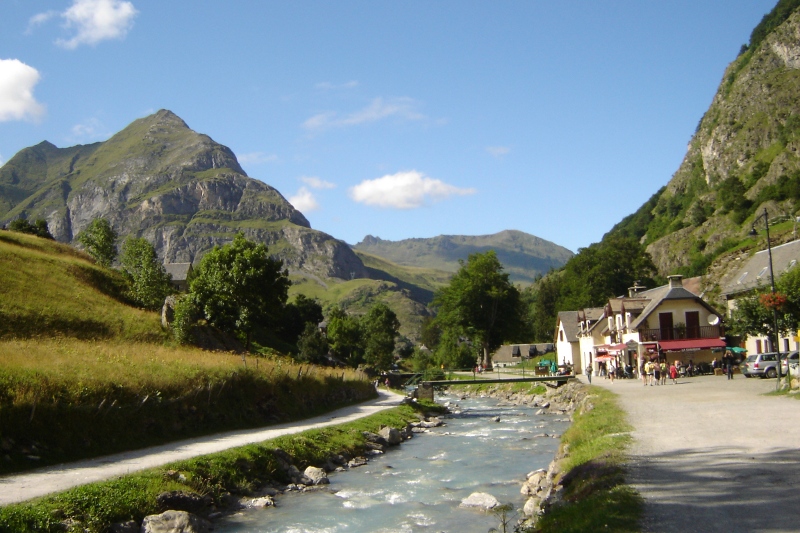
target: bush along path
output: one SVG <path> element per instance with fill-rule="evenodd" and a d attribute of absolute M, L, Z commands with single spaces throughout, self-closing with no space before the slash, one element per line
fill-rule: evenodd
<path fill-rule="evenodd" d="M 280 492 L 311 490 L 327 482 L 327 472 L 365 465 L 370 455 L 382 453 L 390 446 L 400 443 L 428 426 L 440 424 L 438 419 L 425 420 L 428 414 L 444 410 L 434 404 L 406 402 L 401 406 L 344 424 L 311 430 L 192 459 L 180 461 L 102 482 L 83 485 L 58 494 L 0 508 L 0 533 L 38 531 L 48 532 L 85 531 L 92 532 L 209 531 L 212 521 L 228 512 L 250 507 L 269 507 Z"/>

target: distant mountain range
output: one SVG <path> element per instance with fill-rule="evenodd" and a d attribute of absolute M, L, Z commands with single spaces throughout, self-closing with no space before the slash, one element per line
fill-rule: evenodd
<path fill-rule="evenodd" d="M 396 241 L 385 240 L 369 235 L 352 247 L 359 252 L 365 252 L 388 260 L 399 265 L 441 270 L 447 272 L 456 272 L 460 266 L 459 260 L 467 260 L 469 255 L 494 250 L 513 282 L 532 283 L 536 276 L 561 267 L 574 255 L 570 250 L 546 240 L 515 230 L 506 230 L 492 235 L 470 236 L 444 235 L 431 238 L 415 238 Z"/>

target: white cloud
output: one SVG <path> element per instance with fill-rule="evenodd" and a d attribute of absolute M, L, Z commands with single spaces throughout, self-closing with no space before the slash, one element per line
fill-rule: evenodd
<path fill-rule="evenodd" d="M 385 100 L 381 98 L 375 98 L 369 105 L 362 109 L 347 115 L 341 116 L 336 112 L 330 111 L 315 115 L 306 120 L 302 125 L 307 130 L 315 131 L 352 126 L 379 121 L 387 118 L 394 117 L 406 120 L 420 120 L 426 117 L 416 110 L 416 102 L 409 98 L 400 98 Z"/>
<path fill-rule="evenodd" d="M 0 59 L 0 122 L 14 120 L 37 119 L 44 115 L 45 109 L 43 105 L 36 101 L 33 95 L 33 89 L 40 79 L 40 74 L 36 69 L 16 59 Z"/>
<path fill-rule="evenodd" d="M 314 189 L 332 189 L 337 186 L 333 183 L 326 181 L 314 176 L 303 176 L 298 179 L 310 187 Z"/>
<path fill-rule="evenodd" d="M 502 146 L 490 146 L 486 147 L 486 151 L 491 155 L 495 157 L 499 158 L 508 154 L 511 150 L 510 148 Z"/>
<path fill-rule="evenodd" d="M 312 193 L 307 187 L 304 186 L 300 188 L 296 194 L 288 198 L 289 202 L 298 210 L 304 213 L 314 211 L 320 208 L 316 199 Z"/>
<path fill-rule="evenodd" d="M 53 18 L 58 16 L 58 12 L 53 10 L 41 13 L 40 13 L 30 18 L 25 34 L 29 34 L 32 33 L 34 27 L 39 26 L 43 24 Z"/>
<path fill-rule="evenodd" d="M 432 201 L 437 201 L 456 195 L 468 195 L 475 194 L 477 190 L 470 188 L 459 188 L 426 176 L 418 171 L 411 171 L 398 173 L 371 180 L 366 180 L 350 189 L 350 196 L 354 201 L 368 205 L 385 208 L 406 209 L 418 208 Z"/>
<path fill-rule="evenodd" d="M 316 88 L 320 90 L 326 90 L 349 89 L 356 88 L 359 84 L 359 82 L 355 80 L 350 81 L 345 83 L 340 84 L 336 84 L 329 82 L 321 82 L 316 84 Z"/>
<path fill-rule="evenodd" d="M 262 164 L 266 163 L 275 162 L 278 160 L 278 156 L 275 154 L 267 154 L 260 151 L 252 152 L 239 155 L 237 158 L 240 164 Z"/>
<path fill-rule="evenodd" d="M 71 134 L 69 140 L 72 142 L 76 142 L 95 141 L 109 137 L 109 133 L 99 119 L 93 118 L 89 118 L 82 123 L 74 125 L 71 130 Z"/>
<path fill-rule="evenodd" d="M 133 20 L 138 12 L 130 1 L 119 0 L 74 0 L 72 6 L 62 13 L 61 17 L 65 19 L 65 26 L 70 29 L 75 29 L 76 34 L 69 40 L 60 39 L 56 41 L 58 45 L 68 49 L 74 49 L 83 44 L 93 45 L 108 39 L 123 39 L 133 24 Z M 47 14 L 43 13 L 32 18 L 32 22 L 40 16 L 44 21 Z"/>

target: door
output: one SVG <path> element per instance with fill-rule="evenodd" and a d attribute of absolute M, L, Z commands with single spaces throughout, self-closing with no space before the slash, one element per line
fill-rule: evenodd
<path fill-rule="evenodd" d="M 673 317 L 671 312 L 667 313 L 659 313 L 660 340 L 673 340 Z"/>
<path fill-rule="evenodd" d="M 699 311 L 689 311 L 685 313 L 686 327 L 686 339 L 695 339 L 700 338 L 700 326 Z"/>

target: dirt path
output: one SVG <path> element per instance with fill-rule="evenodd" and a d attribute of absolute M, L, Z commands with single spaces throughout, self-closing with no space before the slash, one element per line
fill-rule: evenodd
<path fill-rule="evenodd" d="M 404 397 L 381 389 L 377 400 L 343 408 L 311 419 L 259 429 L 222 433 L 119 454 L 46 468 L 22 474 L 0 477 L 0 506 L 24 501 L 84 484 L 103 480 L 137 471 L 245 445 L 307 430 L 348 422 L 397 406 Z"/>
<path fill-rule="evenodd" d="M 705 376 L 678 380 L 678 385 L 643 386 L 641 381 L 594 379 L 594 383 L 618 394 L 634 428 L 629 480 L 645 499 L 644 532 L 800 532 L 800 402 L 792 398 L 762 395 L 775 389 L 775 380 L 747 379 L 737 375 L 732 382 L 721 376 Z"/>

